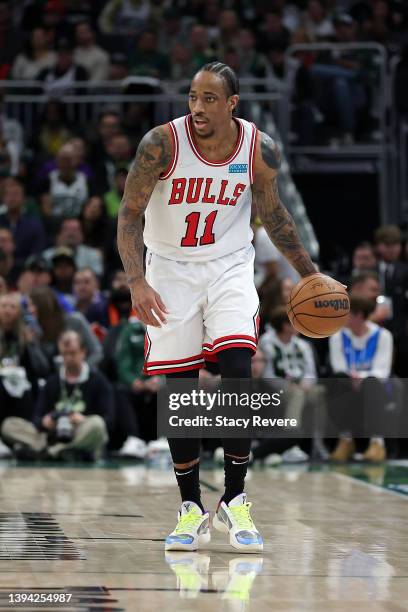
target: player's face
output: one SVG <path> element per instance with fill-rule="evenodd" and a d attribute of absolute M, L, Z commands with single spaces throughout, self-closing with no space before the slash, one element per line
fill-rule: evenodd
<path fill-rule="evenodd" d="M 227 126 L 231 120 L 232 112 L 238 102 L 238 96 L 228 96 L 225 87 L 223 79 L 214 73 L 206 72 L 198 72 L 192 82 L 189 94 L 189 106 L 192 117 L 194 132 L 201 138 L 209 138 Z"/>

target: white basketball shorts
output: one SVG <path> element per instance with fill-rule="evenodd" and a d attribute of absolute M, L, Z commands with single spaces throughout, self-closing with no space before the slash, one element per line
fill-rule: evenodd
<path fill-rule="evenodd" d="M 168 311 L 167 322 L 160 328 L 147 325 L 145 344 L 145 362 L 144 373 L 151 375 L 175 373 L 204 367 L 205 360 L 216 361 L 218 352 L 227 348 L 238 347 L 250 348 L 255 353 L 257 345 L 259 322 L 259 300 L 254 284 L 254 248 L 250 245 L 229 255 L 206 262 L 183 262 L 170 260 L 149 251 L 146 256 L 146 280 L 160 295 Z"/>

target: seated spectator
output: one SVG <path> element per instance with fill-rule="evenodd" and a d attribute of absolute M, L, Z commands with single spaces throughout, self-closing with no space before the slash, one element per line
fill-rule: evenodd
<path fill-rule="evenodd" d="M 73 294 L 73 282 L 76 266 L 73 251 L 68 247 L 60 247 L 55 250 L 51 259 L 51 266 L 52 278 L 51 287 L 55 294 L 62 308 L 68 312 L 74 311 L 75 307 L 75 298 Z"/>
<path fill-rule="evenodd" d="M 20 180 L 13 178 L 8 178 L 5 182 L 2 202 L 5 209 L 4 213 L 0 215 L 0 227 L 4 227 L 12 230 L 15 246 L 15 250 L 14 255 L 17 261 L 22 261 L 31 255 L 40 253 L 45 247 L 46 239 L 43 225 L 39 219 L 30 215 L 26 214 L 25 209 L 26 197 L 24 185 Z"/>
<path fill-rule="evenodd" d="M 324 53 L 319 56 L 315 64 L 311 65 L 310 72 L 313 77 L 319 107 L 322 112 L 329 117 L 329 121 L 333 118 L 338 133 L 334 138 L 338 136 L 343 144 L 350 145 L 354 143 L 357 130 L 357 118 L 361 112 L 368 104 L 367 89 L 371 84 L 371 80 L 376 78 L 372 63 L 372 53 L 360 53 L 354 50 L 345 50 L 336 54 Z M 358 42 L 357 31 L 357 24 L 350 15 L 342 14 L 334 19 L 335 30 L 334 43 L 353 43 Z M 333 143 L 338 141 L 333 139 Z"/>
<path fill-rule="evenodd" d="M 77 169 L 78 163 L 78 157 L 75 149 L 72 145 L 67 143 L 61 147 L 56 158 L 57 169 L 51 171 L 48 177 L 43 183 L 40 188 L 41 196 L 41 203 L 43 214 L 54 219 L 60 219 L 66 217 L 79 215 L 83 206 L 89 195 L 89 186 L 86 175 Z"/>
<path fill-rule="evenodd" d="M 270 315 L 277 307 L 284 306 L 289 302 L 290 296 L 294 283 L 291 278 L 288 277 L 281 280 L 274 280 L 266 281 L 258 290 L 260 301 L 260 331 L 262 334 L 265 329 L 266 324 L 270 322 Z"/>
<path fill-rule="evenodd" d="M 66 38 L 60 38 L 57 43 L 57 57 L 55 66 L 43 69 L 38 75 L 38 80 L 43 81 L 45 90 L 48 95 L 57 97 L 61 95 L 66 95 L 74 93 L 81 93 L 79 90 L 74 88 L 73 84 L 82 81 L 87 81 L 89 77 L 87 70 L 74 62 L 73 47 L 70 41 Z"/>
<path fill-rule="evenodd" d="M 75 274 L 73 284 L 74 295 L 76 300 L 75 305 L 76 310 L 82 313 L 90 324 L 96 323 L 105 328 L 108 328 L 108 314 L 107 310 L 108 306 L 107 300 L 100 291 L 98 279 L 92 269 L 88 268 L 78 269 Z"/>
<path fill-rule="evenodd" d="M 67 144 L 72 146 L 76 155 L 76 169 L 84 174 L 88 180 L 93 179 L 93 171 L 90 164 L 87 161 L 87 145 L 84 139 L 79 137 L 73 137 L 68 140 Z M 40 167 L 36 173 L 36 181 L 41 185 L 53 170 L 57 169 L 57 162 L 55 156 L 53 159 L 49 159 Z"/>
<path fill-rule="evenodd" d="M 328 380 L 328 403 L 330 419 L 340 434 L 340 438 L 335 449 L 330 457 L 333 462 L 346 462 L 354 455 L 356 448 L 353 436 L 361 437 L 365 425 L 372 429 L 369 445 L 363 456 L 365 461 L 376 462 L 385 460 L 386 452 L 383 435 L 387 419 L 392 418 L 386 413 L 387 391 L 384 383 L 389 379 L 391 372 L 393 349 L 393 338 L 389 331 L 367 320 L 373 309 L 373 301 L 352 296 L 348 322 L 345 328 L 330 337 L 329 341 L 330 363 L 334 378 Z"/>
<path fill-rule="evenodd" d="M 258 30 L 260 40 L 259 47 L 263 52 L 267 52 L 272 47 L 278 45 L 284 48 L 288 48 L 290 41 L 290 33 L 283 23 L 283 13 L 279 10 L 275 10 L 267 12 L 263 21 Z"/>
<path fill-rule="evenodd" d="M 199 24 L 197 24 L 191 28 L 190 35 L 191 65 L 192 74 L 195 74 L 201 67 L 207 63 L 211 63 L 217 59 L 214 51 L 209 44 L 208 33 L 207 28 Z"/>
<path fill-rule="evenodd" d="M 56 239 L 56 246 L 48 249 L 42 254 L 47 261 L 52 261 L 56 252 L 61 246 L 70 249 L 70 256 L 73 255 L 76 267 L 81 268 L 90 267 L 100 279 L 103 274 L 103 262 L 101 253 L 98 250 L 83 244 L 84 238 L 80 220 L 75 218 L 68 218 L 63 221 Z"/>
<path fill-rule="evenodd" d="M 116 173 L 119 168 L 128 170 L 133 160 L 133 154 L 130 140 L 127 135 L 121 133 L 111 137 L 106 144 L 105 155 L 100 160 L 95 169 L 96 178 L 95 179 L 95 185 L 97 193 L 105 193 L 114 187 L 115 183 L 115 177 Z"/>
<path fill-rule="evenodd" d="M 170 63 L 168 55 L 160 53 L 157 48 L 157 37 L 155 32 L 151 30 L 145 30 L 139 35 L 135 51 L 131 52 L 129 58 L 130 74 L 137 76 L 147 76 L 159 79 L 165 79 L 170 77 Z"/>
<path fill-rule="evenodd" d="M 108 156 L 106 149 L 107 149 L 107 145 L 113 136 L 119 135 L 122 131 L 118 112 L 114 110 L 106 109 L 99 114 L 96 126 L 96 133 L 94 133 L 94 129 L 86 141 L 90 143 L 90 157 L 92 166 L 93 166 Z"/>
<path fill-rule="evenodd" d="M 38 378 L 45 378 L 49 372 L 49 367 L 47 359 L 40 346 L 33 327 L 24 322 L 19 293 L 6 293 L 0 296 L 0 423 L 8 416 L 21 416 L 27 419 L 33 419 L 33 402 L 38 386 Z"/>
<path fill-rule="evenodd" d="M 1 429 L 2 435 L 7 444 L 14 449 L 17 456 L 22 458 L 47 457 L 54 459 L 61 458 L 69 451 L 94 460 L 100 456 L 108 439 L 108 434 L 113 417 L 113 393 L 110 385 L 101 373 L 91 370 L 86 361 L 86 351 L 79 334 L 69 330 L 61 335 L 58 342 L 59 353 L 62 363 L 59 371 L 50 377 L 41 391 L 37 404 L 33 423 L 20 417 L 9 418 L 4 421 Z"/>
<path fill-rule="evenodd" d="M 18 277 L 21 271 L 21 265 L 16 260 L 14 256 L 15 250 L 15 245 L 13 235 L 10 229 L 0 227 L 0 275 L 4 277 L 7 283 L 10 288 L 15 288 Z"/>
<path fill-rule="evenodd" d="M 17 55 L 13 63 L 11 71 L 11 77 L 16 80 L 35 80 L 41 70 L 51 68 L 56 62 L 56 55 L 54 51 L 50 50 L 50 36 L 46 29 L 42 27 L 35 27 L 30 33 L 23 52 Z"/>
<path fill-rule="evenodd" d="M 109 216 L 113 217 L 117 217 L 121 201 L 123 196 L 124 190 L 125 185 L 128 172 L 126 168 L 118 168 L 115 173 L 114 182 L 112 189 L 104 194 L 104 202 Z"/>
<path fill-rule="evenodd" d="M 92 196 L 85 204 L 82 211 L 81 220 L 84 239 L 84 244 L 89 247 L 100 250 L 101 254 L 106 256 L 111 244 L 115 240 L 116 226 L 115 221 L 108 216 L 106 208 L 102 199 L 100 196 Z"/>
<path fill-rule="evenodd" d="M 282 306 L 271 312 L 269 317 L 270 325 L 259 339 L 259 347 L 266 358 L 266 366 L 263 374 L 264 378 L 273 379 L 284 392 L 282 404 L 285 410 L 285 418 L 297 419 L 298 427 L 298 436 L 302 436 L 301 425 L 305 428 L 310 420 L 307 408 L 316 407 L 321 403 L 323 388 L 317 384 L 317 371 L 315 357 L 311 344 L 299 337 L 297 332 L 290 322 L 285 307 Z M 294 461 L 306 461 L 308 457 L 304 450 L 299 447 L 299 441 L 290 443 L 288 439 L 285 458 Z"/>
<path fill-rule="evenodd" d="M 175 81 L 189 79 L 193 73 L 191 67 L 191 54 L 188 48 L 182 43 L 176 43 L 171 48 L 171 55 L 170 53 L 171 60 L 169 77 Z"/>
<path fill-rule="evenodd" d="M 32 145 L 35 150 L 41 152 L 48 157 L 50 156 L 54 158 L 58 153 L 63 145 L 69 141 L 72 136 L 72 134 L 66 114 L 66 108 L 63 103 L 55 99 L 49 99 L 46 103 L 38 122 L 38 126 L 35 132 Z M 40 174 L 40 178 L 46 178 Z"/>
<path fill-rule="evenodd" d="M 320 42 L 328 39 L 334 34 L 334 30 L 332 22 L 330 18 L 327 14 L 323 0 L 308 0 L 306 10 L 302 16 L 301 21 L 301 27 L 306 35 L 308 42 Z"/>
<path fill-rule="evenodd" d="M 103 34 L 113 34 L 123 36 L 133 36 L 145 28 L 151 16 L 151 3 L 147 0 L 109 0 L 100 15 L 99 20 L 99 28 Z"/>
<path fill-rule="evenodd" d="M 23 272 L 20 275 L 18 282 L 18 290 L 24 295 L 29 295 L 34 288 L 41 287 L 48 287 L 52 283 L 51 267 L 42 256 L 31 256 L 26 260 Z M 24 288 L 20 287 L 22 276 L 25 277 L 23 281 Z"/>
<path fill-rule="evenodd" d="M 352 259 L 352 263 L 351 278 L 358 275 L 362 272 L 371 271 L 375 271 L 377 268 L 377 261 L 373 245 L 369 242 L 366 241 L 361 243 L 356 246 L 353 252 Z"/>
<path fill-rule="evenodd" d="M 62 332 L 70 330 L 78 333 L 81 337 L 86 349 L 87 361 L 91 367 L 96 367 L 103 357 L 101 345 L 93 333 L 89 324 L 83 315 L 78 312 L 68 312 L 64 311 L 59 302 L 56 295 L 52 289 L 44 287 L 35 289 L 31 292 L 29 305 L 31 315 L 37 320 L 42 332 L 40 340 L 43 351 L 47 356 L 50 363 L 55 367 L 58 356 L 57 345 L 58 338 Z"/>
<path fill-rule="evenodd" d="M 217 58 L 224 60 L 227 49 L 231 48 L 238 44 L 240 28 L 240 20 L 237 11 L 230 9 L 223 9 L 219 15 L 217 31 L 213 41 Z"/>
<path fill-rule="evenodd" d="M 111 54 L 108 74 L 108 81 L 122 81 L 129 76 L 129 70 L 128 65 L 127 58 L 125 54 L 120 52 L 116 52 Z"/>
<path fill-rule="evenodd" d="M 76 46 L 74 52 L 74 60 L 77 65 L 85 68 L 89 76 L 89 80 L 95 82 L 105 81 L 108 77 L 109 61 L 109 56 L 106 51 L 96 44 L 95 39 L 95 34 L 90 24 L 84 21 L 77 24 L 75 30 Z"/>
<path fill-rule="evenodd" d="M 121 329 L 117 345 L 116 359 L 117 363 L 118 380 L 130 393 L 130 397 L 133 408 L 133 415 L 126 412 L 126 419 L 123 413 L 118 414 L 118 424 L 126 434 L 126 438 L 119 452 L 120 455 L 128 456 L 143 457 L 146 449 L 142 439 L 155 439 L 155 427 L 152 418 L 156 411 L 157 392 L 162 384 L 162 378 L 158 376 L 147 377 L 143 373 L 145 328 L 138 320 L 132 317 Z"/>
<path fill-rule="evenodd" d="M 15 5 L 11 5 L 9 1 L 5 0 L 1 0 L 0 3 L 0 80 L 6 80 L 9 76 L 11 66 L 14 59 L 21 47 L 21 32 L 13 23 L 13 13 L 15 9 Z"/>
<path fill-rule="evenodd" d="M 8 116 L 6 110 L 6 97 L 4 91 L 0 89 L 0 120 L 2 139 L 6 144 L 12 143 L 12 144 L 18 158 L 21 156 L 24 148 L 24 144 L 23 129 L 20 123 L 15 119 Z M 18 167 L 18 162 L 16 164 Z"/>
<path fill-rule="evenodd" d="M 379 280 L 378 273 L 371 271 L 367 271 L 359 274 L 354 277 L 350 288 L 350 295 L 360 297 L 373 301 L 373 312 L 369 315 L 369 320 L 380 325 L 386 324 L 392 317 L 392 304 L 391 299 L 380 295 L 381 290 Z"/>

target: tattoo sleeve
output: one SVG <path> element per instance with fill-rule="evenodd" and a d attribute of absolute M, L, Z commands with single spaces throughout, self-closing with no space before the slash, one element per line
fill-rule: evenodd
<path fill-rule="evenodd" d="M 254 202 L 259 216 L 271 240 L 302 277 L 315 272 L 316 269 L 309 255 L 302 244 L 292 217 L 281 201 L 279 196 L 276 171 L 280 168 L 280 155 L 278 147 L 270 137 L 261 132 L 260 146 L 261 163 L 266 170 L 261 179 L 255 181 L 252 188 Z"/>
<path fill-rule="evenodd" d="M 163 126 L 151 130 L 146 134 L 140 143 L 133 163 L 129 171 L 118 216 L 117 242 L 119 251 L 129 284 L 144 278 L 143 259 L 143 215 L 160 174 L 167 168 L 171 160 L 172 152 L 170 138 Z"/>

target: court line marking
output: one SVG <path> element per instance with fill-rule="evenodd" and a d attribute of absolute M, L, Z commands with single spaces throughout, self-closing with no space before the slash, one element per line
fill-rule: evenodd
<path fill-rule="evenodd" d="M 378 492 L 382 492 L 390 494 L 399 497 L 397 498 L 408 500 L 408 495 L 399 492 L 391 489 L 386 488 L 380 485 L 378 485 L 361 480 L 353 476 L 332 472 L 335 476 L 341 479 L 346 479 L 367 487 Z"/>

